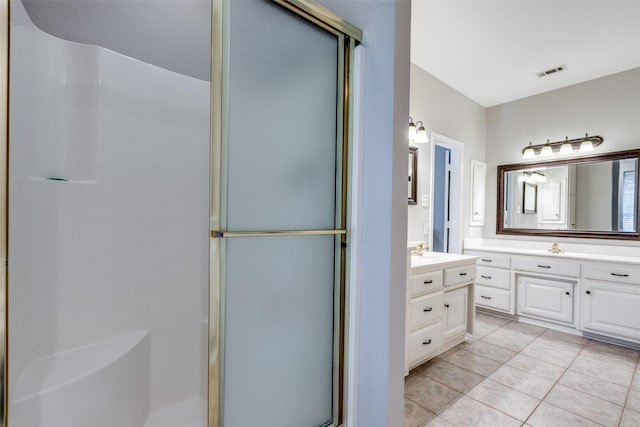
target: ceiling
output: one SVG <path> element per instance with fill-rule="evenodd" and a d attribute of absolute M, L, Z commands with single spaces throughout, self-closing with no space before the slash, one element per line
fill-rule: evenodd
<path fill-rule="evenodd" d="M 640 1 L 542 1 L 504 0 L 500 1 L 412 0 L 411 61 L 450 86 L 485 107 L 496 105 L 630 69 L 640 67 Z M 539 79 L 536 73 L 565 64 L 568 69 Z"/>

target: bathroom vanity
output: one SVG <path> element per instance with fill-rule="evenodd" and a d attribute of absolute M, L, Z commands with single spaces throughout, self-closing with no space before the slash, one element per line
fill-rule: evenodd
<path fill-rule="evenodd" d="M 406 304 L 405 376 L 414 367 L 419 365 L 465 340 L 466 333 L 473 334 L 476 267 L 476 256 L 428 252 L 421 255 L 411 255 L 411 248 L 408 253 L 408 270 Z"/>
<path fill-rule="evenodd" d="M 562 244 L 564 251 L 560 253 L 552 253 L 543 246 L 549 247 L 551 243 L 479 239 L 467 239 L 464 253 L 478 257 L 477 283 L 475 301 L 479 309 L 516 317 L 522 320 L 573 333 L 640 347 L 640 248 L 598 245 Z"/>

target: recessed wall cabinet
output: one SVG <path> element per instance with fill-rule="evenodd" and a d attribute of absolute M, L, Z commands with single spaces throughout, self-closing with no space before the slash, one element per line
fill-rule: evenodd
<path fill-rule="evenodd" d="M 495 248 L 491 251 L 481 251 L 474 248 L 463 252 L 478 257 L 478 266 L 476 292 L 476 306 L 482 309 L 510 315 L 550 327 L 590 336 L 623 341 L 636 346 L 640 345 L 640 266 L 640 259 L 624 256 L 609 255 L 606 248 L 598 249 L 606 256 L 592 253 L 564 253 L 557 255 L 540 250 L 527 250 L 518 248 L 509 253 L 509 248 Z"/>
<path fill-rule="evenodd" d="M 476 273 L 475 258 L 461 255 L 439 254 L 432 256 L 412 256 L 409 253 L 408 258 L 413 261 L 408 267 L 409 271 L 407 285 L 406 352 L 405 375 L 413 368 L 436 356 L 463 341 L 467 333 L 473 333 L 474 309 L 473 298 Z"/>
<path fill-rule="evenodd" d="M 470 187 L 471 191 L 470 210 L 470 226 L 484 226 L 485 218 L 485 207 L 486 189 L 485 185 L 486 179 L 486 163 L 476 160 L 471 160 L 471 183 Z"/>

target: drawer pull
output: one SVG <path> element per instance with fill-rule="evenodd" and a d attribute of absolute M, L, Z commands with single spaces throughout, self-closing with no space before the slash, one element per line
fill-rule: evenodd
<path fill-rule="evenodd" d="M 587 295 L 590 295 L 591 293 L 590 289 L 589 291 L 588 289 L 586 292 Z"/>
<path fill-rule="evenodd" d="M 493 298 L 492 297 L 481 295 L 481 298 L 489 300 Z"/>
<path fill-rule="evenodd" d="M 428 345 L 432 343 L 432 339 L 428 339 L 427 341 L 423 341 L 422 345 L 423 344 L 424 345 Z"/>
<path fill-rule="evenodd" d="M 613 276 L 620 277 L 629 277 L 629 274 L 625 274 L 613 273 L 609 273 Z"/>
<path fill-rule="evenodd" d="M 450 305 L 448 304 L 443 305 L 447 308 L 449 308 Z"/>
<path fill-rule="evenodd" d="M 468 274 L 466 272 L 462 272 L 458 274 L 461 276 L 465 276 Z"/>
<path fill-rule="evenodd" d="M 492 277 L 490 276 L 481 275 L 482 278 L 487 279 L 492 279 Z"/>
<path fill-rule="evenodd" d="M 537 265 L 537 267 L 546 269 L 550 269 L 552 267 L 548 265 Z"/>
<path fill-rule="evenodd" d="M 486 259 L 482 258 L 481 261 L 489 263 L 492 262 L 492 259 Z"/>
<path fill-rule="evenodd" d="M 427 280 L 422 283 L 426 284 L 432 284 L 433 282 L 433 280 Z"/>
<path fill-rule="evenodd" d="M 428 307 L 424 309 L 423 308 L 423 312 L 431 312 L 433 308 L 432 307 Z"/>

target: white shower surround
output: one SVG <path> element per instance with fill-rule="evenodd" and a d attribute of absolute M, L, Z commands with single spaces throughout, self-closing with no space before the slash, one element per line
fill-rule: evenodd
<path fill-rule="evenodd" d="M 32 368 L 68 373 L 70 380 L 80 374 L 72 369 L 60 371 L 56 363 L 69 359 L 59 355 L 94 357 L 93 369 L 112 369 L 96 353 L 86 352 L 86 346 L 107 340 L 123 344 L 135 331 L 148 331 L 148 338 L 140 341 L 149 351 L 119 352 L 127 361 L 112 360 L 114 366 L 134 360 L 141 366 L 132 369 L 149 394 L 140 397 L 141 405 L 151 412 L 203 395 L 206 378 L 202 361 L 207 349 L 202 340 L 202 319 L 207 317 L 208 296 L 209 204 L 209 83 L 155 67 L 96 46 L 84 45 L 52 37 L 31 24 L 19 0 L 12 3 L 10 133 L 9 256 L 9 389 L 11 427 L 40 427 L 29 424 L 17 424 L 11 417 L 20 396 L 19 381 L 32 375 Z M 86 393 L 73 389 L 86 399 L 67 409 L 70 415 L 77 407 L 103 404 Z M 115 379 L 108 375 L 93 375 L 93 380 Z M 129 374 L 120 378 L 128 384 L 133 380 Z M 75 426 L 71 414 L 68 423 L 59 427 Z M 98 385 L 89 380 L 87 392 Z"/>

